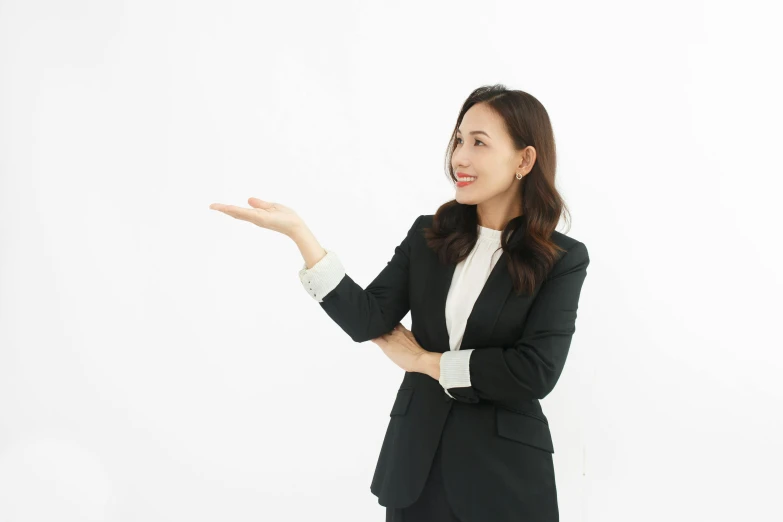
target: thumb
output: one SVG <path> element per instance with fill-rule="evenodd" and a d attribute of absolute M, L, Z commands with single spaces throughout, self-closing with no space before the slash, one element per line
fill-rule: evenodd
<path fill-rule="evenodd" d="M 254 197 L 248 198 L 248 202 L 253 208 L 264 209 L 270 209 L 275 205 L 271 202 L 265 201 Z"/>

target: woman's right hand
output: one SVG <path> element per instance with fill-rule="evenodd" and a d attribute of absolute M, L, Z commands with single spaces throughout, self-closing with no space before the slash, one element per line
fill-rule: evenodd
<path fill-rule="evenodd" d="M 210 209 L 218 210 L 232 217 L 250 222 L 260 227 L 275 231 L 290 237 L 294 233 L 304 227 L 304 222 L 295 211 L 279 203 L 269 202 L 252 197 L 247 200 L 252 208 L 246 208 L 218 203 L 211 204 Z"/>

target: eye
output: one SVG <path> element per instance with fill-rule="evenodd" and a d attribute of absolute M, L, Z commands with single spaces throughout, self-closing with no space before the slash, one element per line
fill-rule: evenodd
<path fill-rule="evenodd" d="M 461 139 L 461 138 L 458 137 L 457 136 L 456 140 L 458 144 Z M 476 138 L 476 143 L 480 143 L 484 144 L 484 143 L 477 139 Z"/>

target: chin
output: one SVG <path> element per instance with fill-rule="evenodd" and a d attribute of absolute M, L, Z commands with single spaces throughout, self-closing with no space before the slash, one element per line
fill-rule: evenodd
<path fill-rule="evenodd" d="M 465 205 L 473 205 L 477 204 L 477 201 L 475 201 L 475 198 L 467 197 L 465 195 L 461 195 L 459 190 L 458 190 L 455 196 L 455 200 L 459 203 Z"/>

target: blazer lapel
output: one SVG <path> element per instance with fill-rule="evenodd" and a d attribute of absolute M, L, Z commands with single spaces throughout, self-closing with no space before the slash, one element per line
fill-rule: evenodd
<path fill-rule="evenodd" d="M 507 267 L 507 253 L 503 250 L 475 302 L 468 318 L 460 349 L 474 348 L 482 341 L 490 338 L 496 321 L 513 287 Z M 426 309 L 431 311 L 431 316 L 434 323 L 434 332 L 435 350 L 444 352 L 450 349 L 445 306 L 457 263 L 441 264 L 434 255 L 436 262 L 431 265 L 429 276 L 426 280 L 423 296 L 426 303 Z"/>

